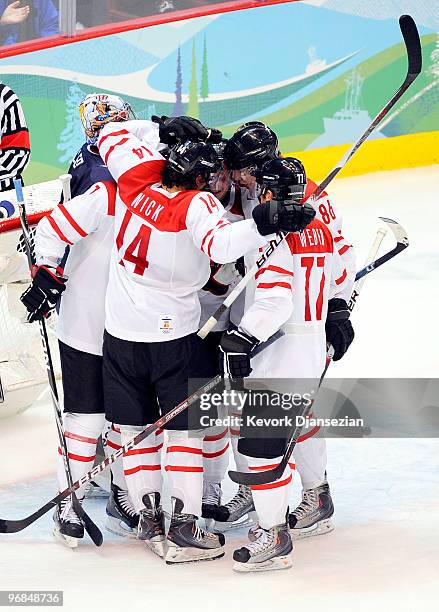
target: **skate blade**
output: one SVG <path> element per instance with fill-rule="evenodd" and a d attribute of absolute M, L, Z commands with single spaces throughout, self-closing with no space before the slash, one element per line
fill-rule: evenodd
<path fill-rule="evenodd" d="M 107 515 L 105 526 L 106 530 L 112 533 L 123 537 L 135 539 L 137 538 L 137 529 L 133 529 L 128 526 L 121 520 Z"/>
<path fill-rule="evenodd" d="M 306 528 L 300 528 L 290 529 L 290 533 L 291 537 L 294 541 L 305 539 L 311 537 L 322 535 L 329 533 L 334 530 L 334 525 L 330 519 L 326 519 Z"/>
<path fill-rule="evenodd" d="M 218 559 L 224 556 L 225 552 L 225 547 L 221 547 L 212 549 L 201 549 L 193 547 L 179 547 L 171 542 L 168 545 L 168 549 L 165 558 L 166 564 L 186 563 L 191 562 L 206 561 Z"/>
<path fill-rule="evenodd" d="M 162 540 L 142 540 L 147 548 L 162 559 L 165 558 L 165 538 L 164 536 Z"/>
<path fill-rule="evenodd" d="M 58 527 L 55 526 L 53 530 L 53 534 L 56 540 L 61 543 L 66 547 L 72 549 L 74 549 L 78 547 L 79 541 L 80 539 L 65 535 L 60 532 Z"/>
<path fill-rule="evenodd" d="M 210 531 L 214 533 L 221 533 L 236 529 L 244 528 L 248 528 L 256 524 L 257 521 L 256 516 L 256 512 L 251 512 L 236 521 L 230 522 L 223 522 L 215 521 Z"/>
<path fill-rule="evenodd" d="M 271 571 L 288 569 L 292 567 L 292 561 L 290 555 L 283 555 L 263 562 L 257 563 L 245 563 L 235 562 L 233 566 L 233 570 L 237 572 L 246 573 L 252 572 Z"/>

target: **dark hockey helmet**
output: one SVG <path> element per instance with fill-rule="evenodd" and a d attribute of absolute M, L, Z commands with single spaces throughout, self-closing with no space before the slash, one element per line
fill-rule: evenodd
<path fill-rule="evenodd" d="M 166 165 L 174 174 L 183 178 L 186 183 L 193 181 L 200 175 L 208 182 L 212 173 L 218 172 L 222 167 L 222 162 L 217 152 L 212 144 L 200 142 L 186 141 L 185 143 L 181 143 L 174 146 L 170 149 Z"/>
<path fill-rule="evenodd" d="M 256 171 L 256 180 L 262 189 L 262 193 L 268 189 L 272 192 L 274 200 L 283 201 L 289 201 L 293 200 L 299 202 L 303 199 L 306 187 L 306 174 L 305 169 L 301 161 L 291 156 L 286 158 L 278 158 L 266 161 L 263 165 L 261 169 Z"/>
<path fill-rule="evenodd" d="M 261 122 L 254 121 L 246 123 L 239 128 L 228 141 L 225 147 L 224 156 L 225 162 L 229 169 L 234 170 L 238 170 L 250 167 L 260 167 L 262 163 L 268 159 L 272 159 L 278 155 L 278 140 L 276 134 L 268 126 Z"/>

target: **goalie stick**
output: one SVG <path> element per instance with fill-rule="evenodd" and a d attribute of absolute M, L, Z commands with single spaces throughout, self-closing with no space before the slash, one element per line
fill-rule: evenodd
<path fill-rule="evenodd" d="M 402 15 L 399 20 L 399 24 L 406 48 L 408 63 L 408 70 L 402 85 L 376 116 L 366 130 L 357 141 L 343 156 L 332 170 L 308 197 L 306 202 L 312 198 L 316 199 L 344 167 L 349 160 L 367 139 L 380 122 L 403 95 L 420 73 L 422 68 L 422 54 L 418 30 L 412 17 L 408 15 Z M 199 337 L 204 338 L 210 333 L 222 315 L 231 305 L 254 277 L 258 270 L 263 267 L 268 259 L 288 235 L 281 232 L 272 240 L 267 248 L 260 256 L 257 261 L 236 286 L 222 304 L 198 332 Z"/>
<path fill-rule="evenodd" d="M 55 375 L 45 321 L 43 318 L 39 323 L 44 355 L 54 411 L 58 435 L 61 448 L 66 476 L 70 488 L 73 483 L 68 458 L 68 453 L 62 423 L 62 416 L 60 407 Z M 16 192 L 21 226 L 22 228 L 24 245 L 28 261 L 30 272 L 35 264 L 35 257 L 32 248 L 21 180 L 14 180 L 14 185 Z M 101 532 L 92 520 L 84 510 L 74 492 L 72 490 L 72 506 L 79 518 L 83 521 L 85 529 L 96 546 L 100 546 L 103 542 L 103 537 Z M 63 182 L 63 189 L 66 187 Z"/>
<path fill-rule="evenodd" d="M 109 465 L 119 459 L 122 455 L 130 450 L 146 437 L 150 435 L 155 431 L 162 428 L 174 418 L 183 412 L 191 405 L 197 401 L 202 395 L 211 391 L 221 382 L 222 377 L 219 375 L 198 389 L 185 400 L 157 421 L 149 426 L 111 455 L 107 457 L 99 464 L 68 488 L 58 494 L 36 511 L 25 518 L 16 520 L 0 519 L 0 533 L 15 533 L 21 531 L 26 528 L 41 517 L 77 489 L 91 480 L 105 469 Z M 281 336 L 275 333 L 269 340 L 256 348 L 259 352 L 269 345 L 271 338 L 274 342 Z M 391 258 L 396 248 L 389 252 L 386 261 Z M 369 272 L 377 267 L 369 264 Z M 364 282 L 362 278 L 359 282 Z M 396 222 L 392 222 L 397 226 Z M 404 233 L 402 229 L 400 233 Z M 380 265 L 385 262 L 383 260 Z"/>
<path fill-rule="evenodd" d="M 389 228 L 392 232 L 397 242 L 396 246 L 378 259 L 374 260 L 385 234 L 382 230 L 379 231 L 373 245 L 365 267 L 356 273 L 355 283 L 348 306 L 349 311 L 352 312 L 364 282 L 366 275 L 376 269 L 408 247 L 409 243 L 407 234 L 403 228 L 397 221 L 383 217 L 379 217 Z M 282 476 L 294 450 L 295 446 L 304 426 L 296 425 L 287 446 L 281 462 L 275 468 L 255 473 L 248 473 L 233 471 L 228 472 L 230 479 L 236 483 L 249 486 L 254 485 L 267 484 L 277 480 Z M 333 354 L 333 348 L 329 346 L 325 367 L 318 384 L 317 392 L 321 385 L 331 362 Z M 315 401 L 315 397 L 308 405 L 303 405 L 297 416 L 302 417 L 308 416 Z"/>

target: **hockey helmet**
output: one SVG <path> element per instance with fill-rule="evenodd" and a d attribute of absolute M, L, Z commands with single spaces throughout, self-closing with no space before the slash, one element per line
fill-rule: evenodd
<path fill-rule="evenodd" d="M 175 145 L 170 150 L 167 162 L 168 167 L 173 170 L 176 174 L 184 176 L 188 180 L 195 179 L 198 175 L 202 175 L 208 183 L 211 174 L 219 171 L 222 167 L 222 163 L 220 158 L 213 145 L 208 143 L 185 141 L 187 142 Z"/>
<path fill-rule="evenodd" d="M 266 161 L 263 165 L 261 169 L 256 171 L 256 180 L 262 189 L 262 193 L 268 189 L 272 192 L 274 200 L 283 201 L 289 201 L 293 200 L 299 202 L 303 199 L 305 192 L 307 182 L 305 169 L 301 161 L 292 157 L 277 158 Z"/>
<path fill-rule="evenodd" d="M 125 121 L 136 118 L 130 105 L 118 96 L 112 94 L 96 93 L 91 93 L 86 96 L 79 106 L 79 112 L 81 120 L 86 136 L 88 144 L 95 145 L 97 141 L 100 130 L 107 123 L 113 121 Z"/>
<path fill-rule="evenodd" d="M 268 126 L 261 122 L 255 121 L 246 123 L 239 128 L 228 141 L 225 147 L 224 154 L 225 163 L 232 170 L 238 170 L 250 167 L 259 168 L 262 163 L 268 159 L 272 159 L 278 155 L 278 140 L 276 134 Z"/>

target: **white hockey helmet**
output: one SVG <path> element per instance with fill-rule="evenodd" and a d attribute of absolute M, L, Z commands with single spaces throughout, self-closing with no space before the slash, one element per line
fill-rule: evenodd
<path fill-rule="evenodd" d="M 92 145 L 96 144 L 100 130 L 107 123 L 113 121 L 126 121 L 131 118 L 136 118 L 130 105 L 118 96 L 112 94 L 98 93 L 91 93 L 86 96 L 79 106 L 79 112 L 81 120 L 87 139 L 87 143 Z"/>

